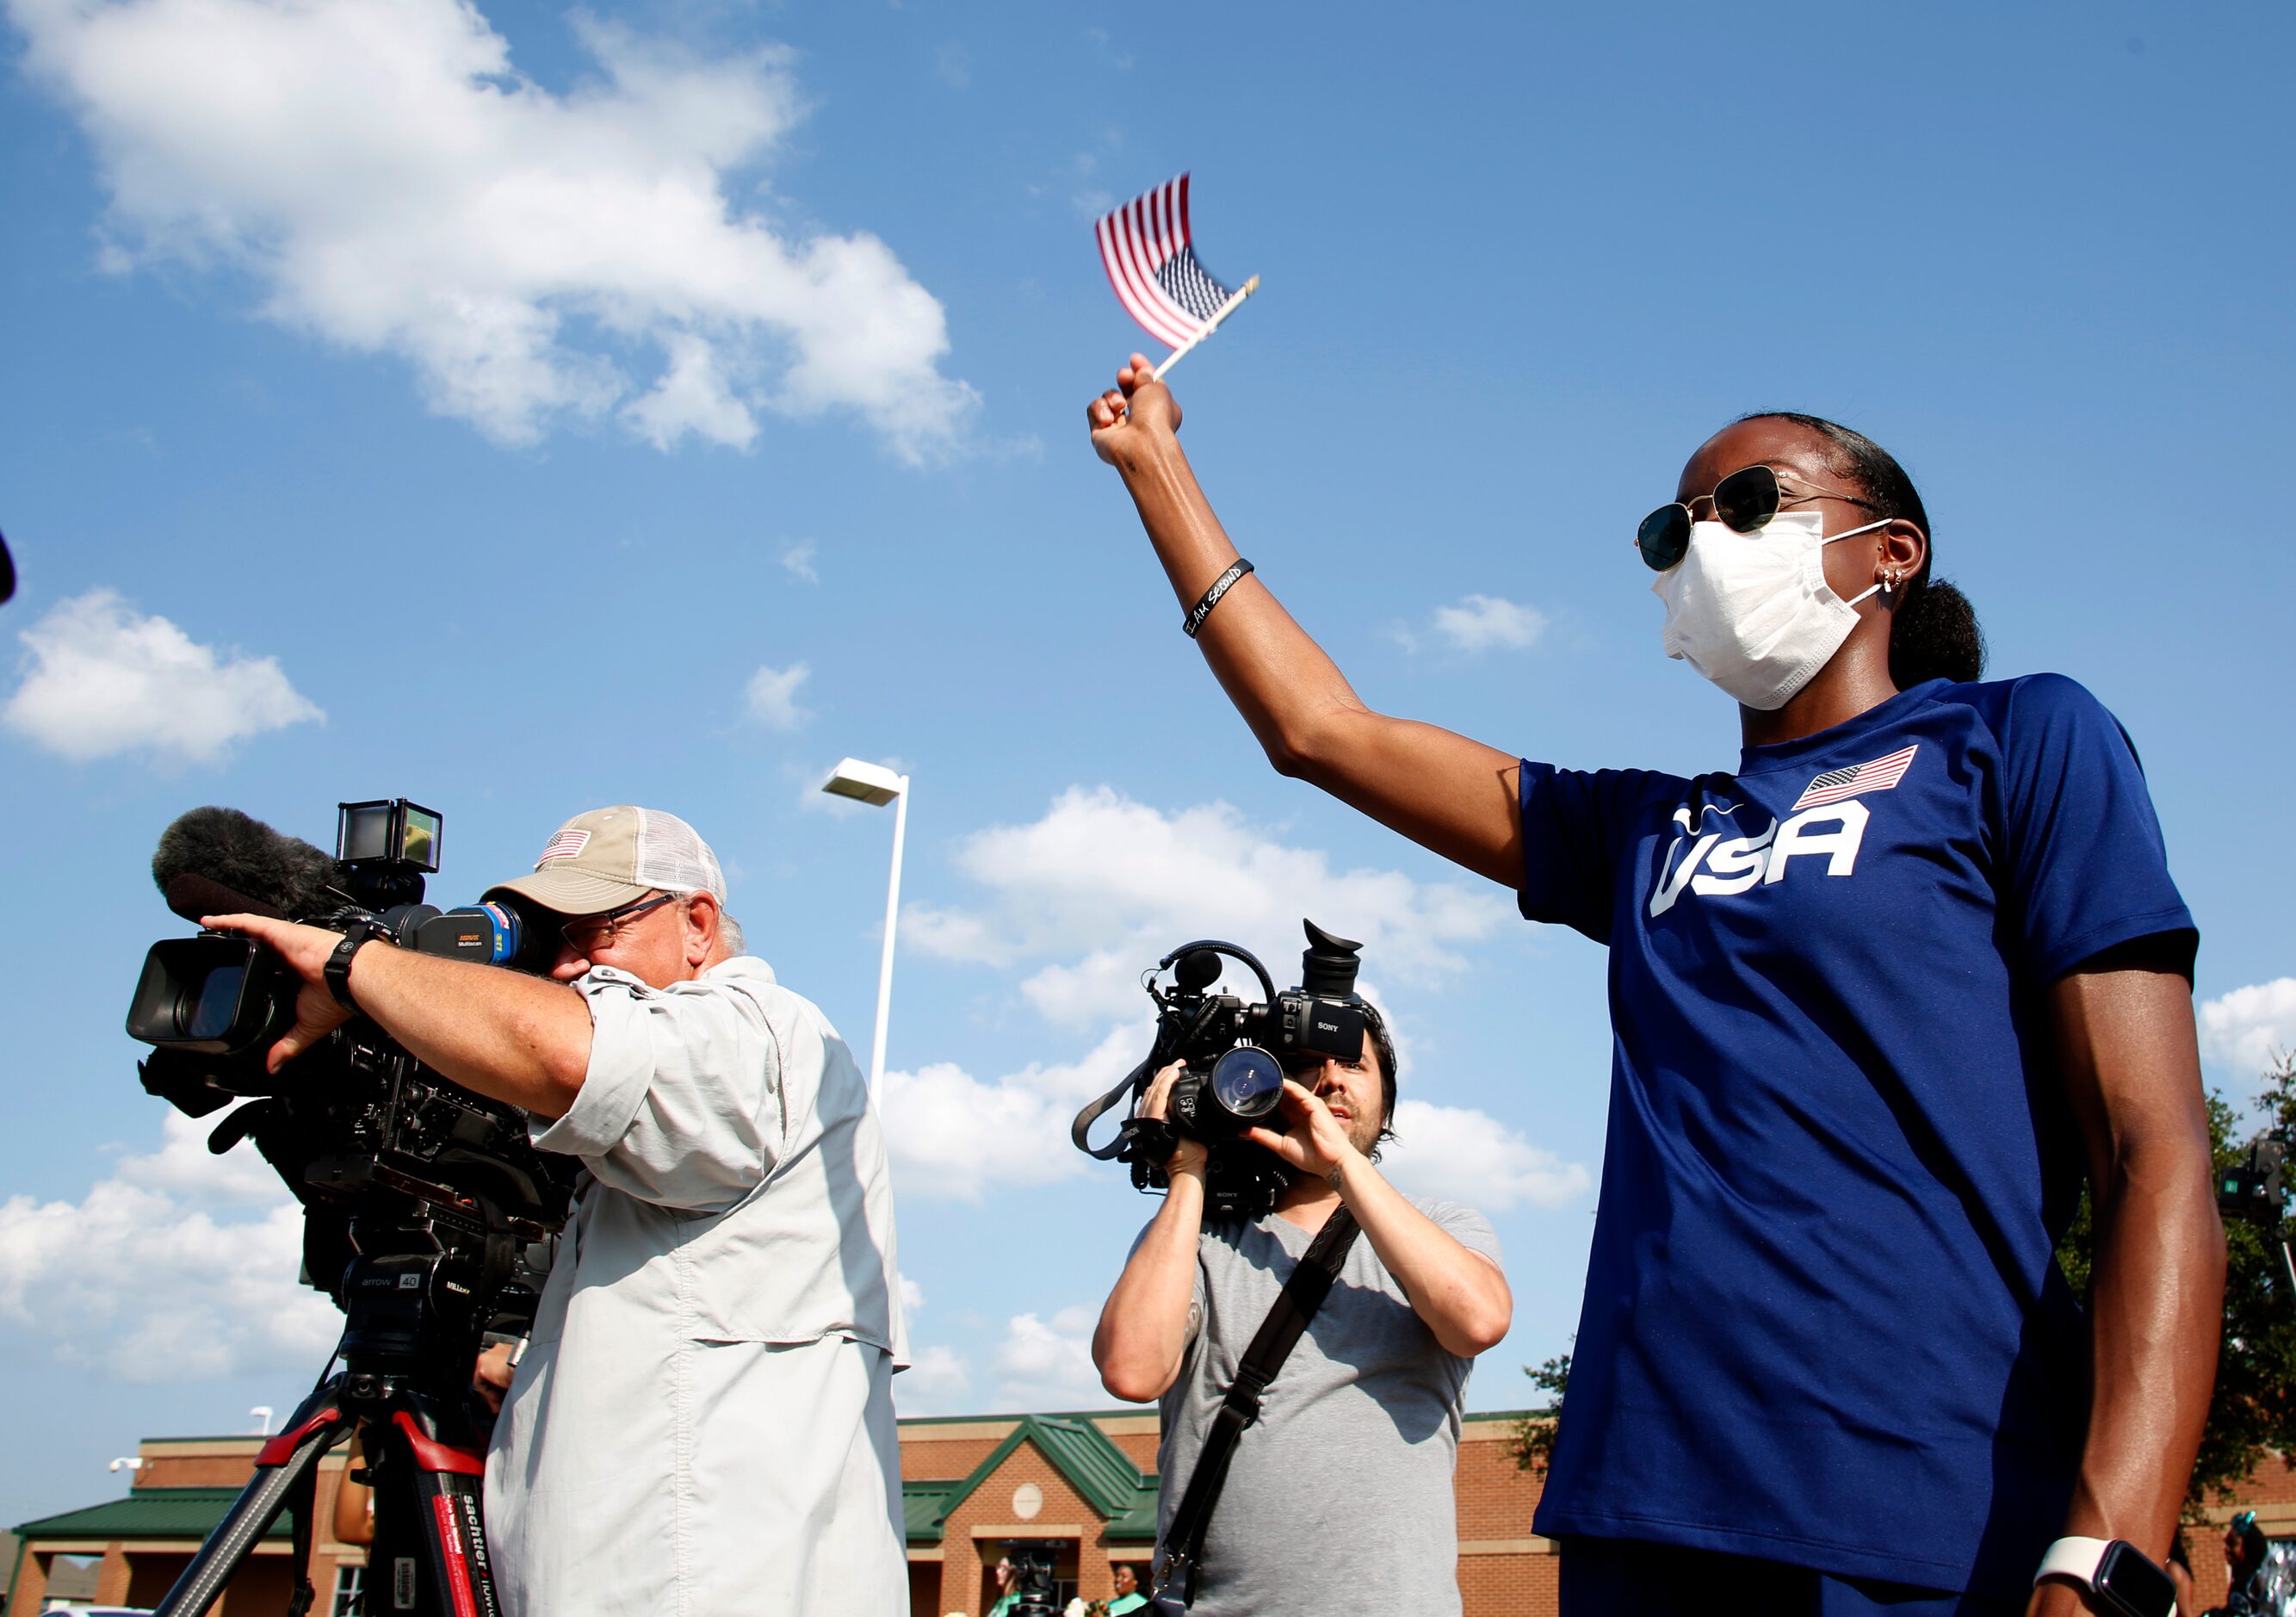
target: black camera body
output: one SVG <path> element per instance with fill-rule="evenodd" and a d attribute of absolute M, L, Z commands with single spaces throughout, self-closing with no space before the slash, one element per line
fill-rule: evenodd
<path fill-rule="evenodd" d="M 1014 1575 L 1009 1592 L 1014 1602 L 1009 1608 L 1010 1617 L 1057 1617 L 1060 1610 L 1055 1564 L 1052 1550 L 1038 1545 L 1009 1543 L 1004 1556 Z"/>
<path fill-rule="evenodd" d="M 2245 1160 L 2230 1164 L 2218 1177 L 2218 1197 L 2220 1211 L 2226 1217 L 2246 1219 L 2268 1234 L 2278 1228 L 2285 1213 L 2289 1186 L 2287 1173 L 2290 1151 L 2287 1143 L 2268 1131 L 2251 1142 Z"/>
<path fill-rule="evenodd" d="M 207 932 L 152 944 L 132 999 L 126 1030 L 154 1050 L 138 1067 L 144 1089 L 197 1118 L 242 1101 L 209 1138 L 217 1153 L 250 1137 L 305 1208 L 304 1277 L 381 1338 L 399 1331 L 353 1289 L 374 1290 L 378 1274 L 421 1296 L 427 1347 L 463 1378 L 483 1333 L 521 1334 L 538 1295 L 540 1273 L 526 1250 L 563 1225 L 578 1164 L 533 1146 L 523 1111 L 458 1087 L 422 1064 L 369 1020 L 357 1015 L 275 1074 L 265 1068 L 270 1046 L 293 1024 L 300 980 L 270 948 L 243 935 Z M 154 861 L 154 874 L 177 914 L 258 912 L 333 928 L 361 921 L 419 951 L 545 973 L 555 957 L 556 933 L 535 917 L 498 903 L 442 912 L 422 902 L 425 875 L 437 872 L 441 816 L 405 800 L 340 804 L 336 858 L 228 809 L 195 809 L 171 826 Z"/>
<path fill-rule="evenodd" d="M 1280 993 L 1259 957 L 1234 944 L 1210 940 L 1188 943 L 1165 956 L 1143 981 L 1158 1010 L 1156 1038 L 1148 1057 L 1116 1088 L 1083 1109 L 1072 1128 L 1072 1140 L 1089 1155 L 1128 1163 L 1136 1186 L 1146 1192 L 1168 1188 L 1162 1167 L 1180 1137 L 1196 1140 L 1211 1150 L 1206 1175 L 1208 1209 L 1214 1216 L 1257 1218 L 1271 1209 L 1288 1179 L 1282 1162 L 1242 1137 L 1250 1127 L 1272 1125 L 1286 1070 L 1324 1056 L 1349 1062 L 1361 1057 L 1367 1007 L 1355 991 L 1361 945 L 1302 922 L 1308 939 L 1300 985 Z M 1136 1103 L 1155 1072 L 1177 1059 L 1185 1064 L 1170 1088 L 1167 1120 L 1137 1117 Z M 1136 1107 L 1108 1146 L 1094 1149 L 1086 1139 L 1090 1124 L 1130 1090 Z M 1223 957 L 1237 960 L 1255 975 L 1264 997 L 1256 1002 L 1210 991 L 1221 975 Z M 1158 986 L 1155 976 L 1167 969 L 1174 974 L 1169 988 Z"/>

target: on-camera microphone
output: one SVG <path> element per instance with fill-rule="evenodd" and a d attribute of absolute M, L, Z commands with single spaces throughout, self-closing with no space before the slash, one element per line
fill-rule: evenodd
<path fill-rule="evenodd" d="M 335 907 L 328 891 L 334 875 L 334 862 L 316 846 L 279 832 L 238 809 L 209 805 L 185 812 L 163 830 L 153 856 L 152 876 L 172 912 L 195 923 L 205 915 L 247 913 L 282 918 L 308 916 Z"/>

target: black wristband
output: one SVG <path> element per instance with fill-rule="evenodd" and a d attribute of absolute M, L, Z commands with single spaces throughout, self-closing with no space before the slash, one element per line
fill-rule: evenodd
<path fill-rule="evenodd" d="M 1255 570 L 1249 560 L 1239 557 L 1210 587 L 1183 621 L 1184 632 L 1192 639 L 1196 637 L 1203 622 L 1226 593 L 1242 578 Z"/>
<path fill-rule="evenodd" d="M 349 979 L 353 959 L 359 948 L 370 941 L 390 942 L 392 939 L 387 930 L 373 923 L 361 921 L 353 923 L 325 964 L 323 975 L 331 995 L 345 1008 L 357 1013 L 359 1009 L 350 992 Z"/>

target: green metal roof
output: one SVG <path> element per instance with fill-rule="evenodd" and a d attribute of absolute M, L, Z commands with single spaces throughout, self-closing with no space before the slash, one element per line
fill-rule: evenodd
<path fill-rule="evenodd" d="M 1027 1416 L 1014 1435 L 1013 1443 L 1025 1437 L 1033 1440 L 1054 1466 L 1104 1516 L 1115 1515 L 1129 1506 L 1143 1477 L 1138 1469 L 1097 1425 L 1086 1420 L 1061 1416 Z M 985 1477 L 991 1465 L 981 1468 L 978 1474 Z"/>
<path fill-rule="evenodd" d="M 1123 1514 L 1110 1519 L 1104 1530 L 1104 1537 L 1111 1541 L 1133 1541 L 1152 1544 L 1157 1537 L 1158 1527 L 1159 1484 L 1156 1476 L 1149 1475 L 1143 1480 Z"/>
<path fill-rule="evenodd" d="M 1023 1441 L 1033 1441 L 1050 1464 L 1107 1521 L 1110 1539 L 1153 1540 L 1156 1523 L 1157 1480 L 1153 1473 L 1143 1473 L 1093 1421 L 1079 1416 L 1026 1415 L 970 1475 L 959 1482 L 903 1482 L 907 1539 L 914 1543 L 939 1542 L 947 1515 L 986 1480 Z"/>
<path fill-rule="evenodd" d="M 915 1481 L 904 1478 L 902 1485 L 906 1536 L 909 1542 L 937 1542 L 941 1537 L 940 1524 L 951 1506 L 951 1496 L 962 1486 L 959 1482 L 941 1481 Z"/>
<path fill-rule="evenodd" d="M 218 1524 L 241 1490 L 227 1487 L 137 1488 L 127 1498 L 22 1523 L 15 1531 L 23 1539 L 202 1539 Z M 265 1535 L 273 1538 L 290 1537 L 290 1524 L 283 1512 Z"/>

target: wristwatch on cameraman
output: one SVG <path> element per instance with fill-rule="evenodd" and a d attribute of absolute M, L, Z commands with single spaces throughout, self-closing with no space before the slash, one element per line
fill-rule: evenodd
<path fill-rule="evenodd" d="M 2127 1541 L 2073 1536 L 2058 1539 L 2049 1548 L 2035 1577 L 2036 1585 L 2054 1576 L 2075 1582 L 2092 1592 L 2097 1608 L 2116 1617 L 2176 1617 L 2175 1587 L 2168 1573 Z"/>
<path fill-rule="evenodd" d="M 324 968 L 324 977 L 331 995 L 346 1009 L 357 1013 L 359 1009 L 351 994 L 349 981 L 352 962 L 358 949 L 370 940 L 389 943 L 396 941 L 389 929 L 375 922 L 360 918 L 351 922 L 344 928 L 344 937 L 332 953 Z"/>

